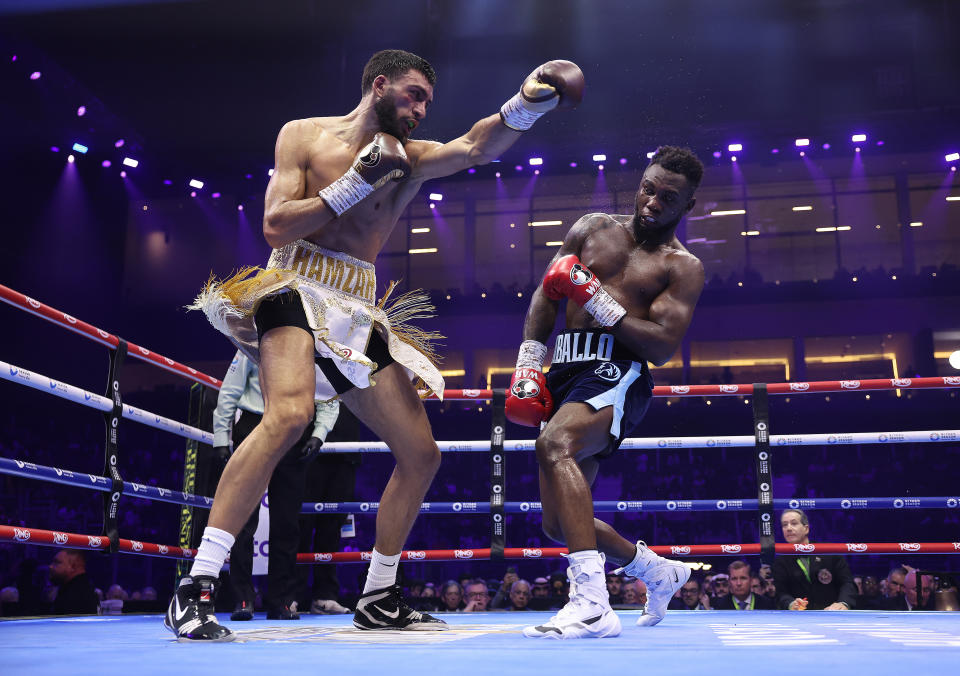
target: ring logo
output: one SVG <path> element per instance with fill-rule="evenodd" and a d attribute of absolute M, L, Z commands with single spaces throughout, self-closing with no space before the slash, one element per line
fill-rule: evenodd
<path fill-rule="evenodd" d="M 810 386 L 808 382 L 798 382 L 794 383 L 790 383 L 790 389 L 793 391 L 804 391 L 808 390 Z"/>
<path fill-rule="evenodd" d="M 687 555 L 691 553 L 691 546 L 671 546 L 671 553 L 675 555 Z"/>
<path fill-rule="evenodd" d="M 66 533 L 58 532 L 53 532 L 53 544 L 66 544 L 68 541 L 68 536 Z"/>
<path fill-rule="evenodd" d="M 314 561 L 332 561 L 333 557 L 331 553 L 314 553 Z"/>
<path fill-rule="evenodd" d="M 97 329 L 98 334 L 103 338 L 106 339 L 110 337 L 110 335 L 108 332 L 104 331 L 101 329 Z"/>
<path fill-rule="evenodd" d="M 473 558 L 474 553 L 472 549 L 455 549 L 454 554 L 455 558 L 460 559 L 469 559 Z"/>
<path fill-rule="evenodd" d="M 314 511 L 316 512 L 320 512 L 324 511 L 324 507 L 323 503 L 314 503 Z"/>
<path fill-rule="evenodd" d="M 716 504 L 717 509 L 720 510 L 725 510 L 727 507 L 727 502 L 724 500 L 718 500 Z"/>
<path fill-rule="evenodd" d="M 827 440 L 829 444 L 834 444 L 838 442 L 838 437 L 834 435 L 830 435 Z"/>
<path fill-rule="evenodd" d="M 690 390 L 689 386 L 671 386 L 670 389 L 672 394 L 687 394 Z"/>
<path fill-rule="evenodd" d="M 958 500 L 955 498 L 948 498 L 946 502 L 946 506 L 949 508 L 956 508 L 958 505 Z"/>
<path fill-rule="evenodd" d="M 521 551 L 524 558 L 542 558 L 542 549 L 529 549 L 525 548 Z"/>
<path fill-rule="evenodd" d="M 898 543 L 902 551 L 907 551 L 911 552 L 920 551 L 921 547 L 920 543 Z"/>
<path fill-rule="evenodd" d="M 143 550 L 143 543 L 138 541 L 131 541 L 132 550 L 138 552 L 144 551 Z"/>
<path fill-rule="evenodd" d="M 76 324 L 77 320 L 69 314 L 63 313 L 63 317 L 68 323 L 72 324 Z"/>
<path fill-rule="evenodd" d="M 361 560 L 365 561 L 369 561 L 372 560 L 372 556 L 371 552 L 361 552 Z"/>
<path fill-rule="evenodd" d="M 145 486 L 137 483 L 132 482 L 131 485 L 132 487 L 134 492 L 139 492 L 141 491 L 146 492 L 146 489 L 147 490 Z"/>
<path fill-rule="evenodd" d="M 158 487 L 156 489 L 160 497 L 164 497 L 164 496 L 169 494 L 171 492 L 170 491 L 164 488 Z"/>
<path fill-rule="evenodd" d="M 188 370 L 191 374 L 196 375 L 197 373 L 196 369 L 195 369 L 191 367 L 187 367 Z"/>
<path fill-rule="evenodd" d="M 716 446 L 716 441 L 713 439 L 709 439 L 705 442 L 707 447 L 712 447 Z"/>
<path fill-rule="evenodd" d="M 28 304 L 34 308 L 37 309 L 41 307 L 41 303 L 29 297 L 25 297 L 25 299 Z"/>
<path fill-rule="evenodd" d="M 196 552 L 195 550 L 189 549 L 185 549 L 181 551 L 184 558 L 190 558 L 194 556 Z"/>
<path fill-rule="evenodd" d="M 659 440 L 658 441 L 658 447 L 666 447 L 668 442 L 666 440 L 662 439 L 661 439 Z"/>
<path fill-rule="evenodd" d="M 530 504 L 527 502 L 521 502 L 519 506 L 520 511 L 523 512 L 528 512 L 530 508 Z"/>
<path fill-rule="evenodd" d="M 151 352 L 147 349 L 142 347 L 138 347 L 139 352 L 144 355 L 149 355 L 150 353 Z"/>
<path fill-rule="evenodd" d="M 953 376 L 955 377 L 943 377 L 944 384 L 949 385 L 960 385 L 960 377 Z"/>
<path fill-rule="evenodd" d="M 415 551 L 407 551 L 407 558 L 411 560 L 422 560 L 426 558 L 426 553 L 422 550 Z"/>
<path fill-rule="evenodd" d="M 454 502 L 452 506 L 453 511 L 456 512 L 460 512 L 462 509 L 462 503 L 458 502 Z"/>
<path fill-rule="evenodd" d="M 866 543 L 847 543 L 846 547 L 848 551 L 853 552 L 864 552 L 868 551 L 868 547 Z"/>
<path fill-rule="evenodd" d="M 369 511 L 370 507 L 369 503 L 365 502 L 364 502 L 360 504 L 360 511 L 365 512 Z"/>
<path fill-rule="evenodd" d="M 173 360 L 165 357 L 164 360 L 168 365 L 172 366 L 176 363 Z"/>
<path fill-rule="evenodd" d="M 472 398 L 476 398 L 480 397 L 481 390 L 475 389 L 463 389 L 462 393 L 464 397 Z"/>
<path fill-rule="evenodd" d="M 898 509 L 903 508 L 905 503 L 903 499 L 898 498 L 893 501 L 893 506 Z"/>
<path fill-rule="evenodd" d="M 912 380 L 908 378 L 894 378 L 896 379 L 891 379 L 891 383 L 896 387 L 910 387 L 912 383 Z"/>
<path fill-rule="evenodd" d="M 96 484 L 99 478 L 98 476 L 92 474 L 88 474 L 88 476 L 93 484 Z"/>
<path fill-rule="evenodd" d="M 885 433 L 882 433 L 878 435 L 878 441 L 881 442 L 887 442 L 889 439 L 889 435 Z"/>
<path fill-rule="evenodd" d="M 622 501 L 618 501 L 616 505 L 617 510 L 623 512 L 621 511 L 626 511 L 627 507 L 627 506 L 626 502 Z"/>
<path fill-rule="evenodd" d="M 675 501 L 671 500 L 666 502 L 666 508 L 671 511 L 676 510 L 677 506 L 677 502 Z"/>
<path fill-rule="evenodd" d="M 794 499 L 791 499 L 788 504 L 789 504 L 789 507 L 794 508 L 799 508 L 800 504 L 798 500 Z"/>
<path fill-rule="evenodd" d="M 933 441 L 938 441 L 940 438 L 940 434 L 935 432 L 930 434 L 930 440 Z"/>
<path fill-rule="evenodd" d="M 861 385 L 860 381 L 856 380 L 841 380 L 840 385 L 842 389 L 858 389 Z"/>
<path fill-rule="evenodd" d="M 31 536 L 30 531 L 26 529 L 16 528 L 15 526 L 14 531 L 14 536 L 16 541 L 24 542 L 29 540 Z"/>
<path fill-rule="evenodd" d="M 735 393 L 739 391 L 739 386 L 734 384 L 735 385 L 720 385 L 719 388 L 720 392 L 727 393 Z"/>
<path fill-rule="evenodd" d="M 91 548 L 100 548 L 102 545 L 102 541 L 101 537 L 95 536 L 88 536 L 88 546 Z"/>
<path fill-rule="evenodd" d="M 169 548 L 165 545 L 161 544 L 159 545 L 158 546 L 158 553 L 165 555 L 169 553 Z"/>
<path fill-rule="evenodd" d="M 812 544 L 795 544 L 794 547 L 796 552 L 808 553 L 816 551 L 816 546 Z"/>
<path fill-rule="evenodd" d="M 738 544 L 734 545 L 729 545 L 724 544 L 720 545 L 722 553 L 728 553 L 733 554 L 740 553 L 742 549 L 741 545 Z"/>
<path fill-rule="evenodd" d="M 844 509 L 848 509 L 852 506 L 852 502 L 848 499 L 842 499 L 840 503 L 841 508 Z"/>

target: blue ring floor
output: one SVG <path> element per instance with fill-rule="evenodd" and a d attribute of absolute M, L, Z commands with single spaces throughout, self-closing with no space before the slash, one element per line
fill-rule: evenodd
<path fill-rule="evenodd" d="M 0 620 L 0 668 L 5 675 L 40 674 L 164 673 L 261 674 L 287 668 L 339 676 L 354 674 L 401 673 L 468 676 L 541 673 L 696 674 L 758 670 L 774 674 L 859 674 L 903 676 L 907 669 L 932 674 L 956 673 L 960 657 L 960 612 L 897 613 L 862 611 L 837 612 L 739 611 L 673 612 L 657 627 L 636 627 L 637 611 L 617 611 L 624 627 L 617 638 L 562 641 L 524 638 L 519 631 L 524 625 L 544 622 L 551 612 L 442 614 L 452 629 L 445 632 L 365 632 L 352 628 L 352 615 L 326 616 L 303 615 L 300 621 L 266 621 L 261 613 L 251 622 L 228 623 L 228 615 L 218 617 L 239 634 L 233 643 L 203 645 L 176 643 L 157 614 Z"/>

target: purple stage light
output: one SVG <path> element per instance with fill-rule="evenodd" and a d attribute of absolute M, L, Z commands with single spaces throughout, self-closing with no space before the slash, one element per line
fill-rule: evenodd
<path fill-rule="evenodd" d="M 805 153 L 806 152 L 802 151 L 798 154 L 802 157 L 805 157 Z"/>
<path fill-rule="evenodd" d="M 197 195 L 196 191 L 191 191 L 190 196 L 193 198 L 195 198 Z"/>
<path fill-rule="evenodd" d="M 810 145 L 810 140 L 807 138 L 799 138 L 795 140 L 795 147 L 805 147 Z"/>
<path fill-rule="evenodd" d="M 495 176 L 496 178 L 500 178 L 501 177 L 501 173 L 500 172 L 496 172 Z"/>
<path fill-rule="evenodd" d="M 956 166 L 952 166 L 951 169 L 952 172 L 956 172 L 957 171 L 957 167 Z"/>
<path fill-rule="evenodd" d="M 121 138 L 116 141 L 114 145 L 115 145 L 115 148 L 120 148 L 124 146 L 125 142 L 125 140 Z"/>
<path fill-rule="evenodd" d="M 627 163 L 627 158 L 622 158 L 624 157 L 620 158 L 619 163 L 622 165 L 626 165 Z"/>
<path fill-rule="evenodd" d="M 825 150 L 829 150 L 831 146 L 829 143 L 824 143 L 821 147 Z"/>
<path fill-rule="evenodd" d="M 164 179 L 163 182 L 163 184 L 167 186 L 171 186 L 173 184 L 172 180 L 168 179 Z"/>
<path fill-rule="evenodd" d="M 774 148 L 771 150 L 771 154 L 777 154 L 780 152 L 779 148 Z"/>
<path fill-rule="evenodd" d="M 737 162 L 737 156 L 733 155 L 735 156 L 731 156 L 731 161 L 733 162 Z"/>
<path fill-rule="evenodd" d="M 215 192 L 210 196 L 214 199 L 218 199 L 221 197 L 221 193 L 219 192 Z"/>
<path fill-rule="evenodd" d="M 604 170 L 604 166 L 603 164 L 599 164 L 598 167 L 599 171 L 603 171 Z"/>
<path fill-rule="evenodd" d="M 237 209 L 242 212 L 244 209 L 243 205 L 241 204 L 239 205 L 238 205 Z"/>
<path fill-rule="evenodd" d="M 655 153 L 655 151 L 651 151 L 647 153 L 646 154 L 647 159 L 652 159 Z"/>
<path fill-rule="evenodd" d="M 12 55 L 11 61 L 14 62 L 16 62 L 18 57 L 16 56 L 18 55 Z"/>
<path fill-rule="evenodd" d="M 960 160 L 960 153 L 955 152 L 947 154 L 944 158 L 946 162 L 954 162 Z"/>
<path fill-rule="evenodd" d="M 122 178 L 126 178 L 127 176 L 127 174 L 125 170 L 122 170 L 120 173 L 120 177 Z"/>
<path fill-rule="evenodd" d="M 68 163 L 73 163 L 75 162 L 75 158 L 73 154 L 69 154 L 67 159 Z"/>
<path fill-rule="evenodd" d="M 728 151 L 731 152 L 741 152 L 743 147 L 742 144 L 738 143 L 733 143 L 735 144 L 729 144 L 728 147 Z"/>
<path fill-rule="evenodd" d="M 253 175 L 249 173 L 247 174 L 245 174 L 245 179 L 250 180 L 253 178 Z"/>
<path fill-rule="evenodd" d="M 52 152 L 57 153 L 60 151 L 60 148 L 56 146 L 51 146 L 50 149 Z"/>
<path fill-rule="evenodd" d="M 86 113 L 86 107 L 82 105 L 78 107 L 77 112 L 78 117 L 83 117 Z"/>
<path fill-rule="evenodd" d="M 861 148 L 860 147 L 856 147 L 855 150 L 855 152 L 859 153 L 861 152 Z"/>
<path fill-rule="evenodd" d="M 75 142 L 72 147 L 73 150 L 79 153 L 84 154 L 88 153 L 88 147 L 82 144 Z"/>
<path fill-rule="evenodd" d="M 520 170 L 521 172 L 523 168 L 522 165 L 517 164 L 519 165 L 515 165 L 515 170 L 519 172 Z"/>
<path fill-rule="evenodd" d="M 31 73 L 30 78 L 32 80 L 36 80 L 40 79 L 41 75 L 42 74 L 38 71 L 34 71 L 36 72 Z"/>
<path fill-rule="evenodd" d="M 543 159 L 539 157 L 531 157 L 528 161 L 530 166 L 539 166 L 543 164 Z"/>
<path fill-rule="evenodd" d="M 535 175 L 540 175 L 540 171 L 541 170 L 537 169 L 533 171 Z"/>
<path fill-rule="evenodd" d="M 713 153 L 713 157 L 716 159 L 718 159 L 722 157 L 722 155 L 721 151 L 714 151 Z"/>
<path fill-rule="evenodd" d="M 102 165 L 102 167 L 107 168 L 109 168 L 112 164 L 110 160 L 103 160 Z"/>
<path fill-rule="evenodd" d="M 867 141 L 867 135 L 862 133 L 856 133 L 858 134 L 853 134 L 851 138 L 851 142 L 856 143 L 861 143 Z"/>
<path fill-rule="evenodd" d="M 569 165 L 571 168 L 575 168 L 579 165 L 576 164 L 578 163 L 574 161 L 572 162 L 570 162 Z"/>
<path fill-rule="evenodd" d="M 468 170 L 468 174 L 475 174 L 476 172 L 476 168 L 472 167 L 471 166 Z"/>
<path fill-rule="evenodd" d="M 430 209 L 435 209 L 435 204 L 431 202 L 429 205 Z"/>
<path fill-rule="evenodd" d="M 877 147 L 878 146 L 882 146 L 884 145 L 884 141 L 882 140 L 880 140 L 876 142 Z"/>

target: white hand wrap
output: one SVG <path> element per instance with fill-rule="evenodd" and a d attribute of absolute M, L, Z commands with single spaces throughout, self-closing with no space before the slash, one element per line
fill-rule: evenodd
<path fill-rule="evenodd" d="M 338 217 L 351 207 L 374 192 L 375 188 L 366 182 L 352 166 L 344 175 L 318 193 L 330 209 L 335 212 Z"/>
<path fill-rule="evenodd" d="M 521 345 L 519 350 L 516 368 L 527 368 L 542 371 L 544 362 L 547 354 L 547 348 L 544 344 L 534 340 L 525 340 Z"/>
<path fill-rule="evenodd" d="M 556 100 L 550 101 L 548 107 L 541 104 L 529 104 L 519 92 L 502 105 L 500 112 L 502 121 L 507 127 L 519 131 L 526 131 L 544 114 L 557 105 Z M 531 110 L 531 106 L 542 107 L 542 110 Z"/>
<path fill-rule="evenodd" d="M 589 313 L 604 327 L 610 327 L 615 325 L 626 313 L 626 309 L 614 299 L 601 287 L 583 307 Z"/>

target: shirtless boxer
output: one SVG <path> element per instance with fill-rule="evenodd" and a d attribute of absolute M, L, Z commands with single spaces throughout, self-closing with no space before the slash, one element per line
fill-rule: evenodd
<path fill-rule="evenodd" d="M 695 204 L 694 193 L 702 177 L 703 165 L 690 150 L 666 146 L 658 148 L 642 177 L 633 215 L 588 214 L 572 226 L 533 297 L 525 320 L 521 347 L 506 406 L 508 420 L 535 427 L 547 420 L 536 443 L 545 534 L 569 548 L 570 601 L 546 624 L 524 628 L 524 636 L 558 639 L 615 636 L 621 632 L 620 620 L 610 607 L 604 572 L 605 557 L 623 567 L 619 571 L 642 580 L 648 587 L 648 600 L 637 624 L 650 627 L 663 619 L 669 599 L 690 577 L 689 567 L 653 554 L 641 540 L 635 544 L 621 537 L 610 525 L 594 518 L 591 488 L 601 460 L 616 451 L 623 439 L 635 431 L 651 402 L 653 382 L 646 363 L 665 364 L 679 347 L 704 283 L 703 264 L 686 250 L 674 234 L 679 221 Z M 558 335 L 548 376 L 542 374 L 549 339 L 562 298 L 567 298 L 565 330 Z"/>
<path fill-rule="evenodd" d="M 235 634 L 217 623 L 212 606 L 218 574 L 235 537 L 262 495 L 277 462 L 296 440 L 312 417 L 315 400 L 339 399 L 390 447 L 397 464 L 379 502 L 375 545 L 363 593 L 358 602 L 353 624 L 360 629 L 445 630 L 443 622 L 407 607 L 395 579 L 400 552 L 441 459 L 412 377 L 417 377 L 431 390 L 442 397 L 443 380 L 432 361 L 423 333 L 403 325 L 417 310 L 416 298 L 404 297 L 394 313 L 375 300 L 374 261 L 399 218 L 424 181 L 497 159 L 543 114 L 556 107 L 574 107 L 582 98 L 584 83 L 579 67 L 567 61 L 551 61 L 536 69 L 497 114 L 480 120 L 463 136 L 445 144 L 409 139 L 426 114 L 433 97 L 434 70 L 424 59 L 404 51 L 390 50 L 374 54 L 363 71 L 361 103 L 345 116 L 292 120 L 281 129 L 276 145 L 275 168 L 265 196 L 264 236 L 274 250 L 265 270 L 247 269 L 222 283 L 211 280 L 192 307 L 204 310 L 211 322 L 258 364 L 265 405 L 263 419 L 230 458 L 220 481 L 201 544 L 190 574 L 181 580 L 165 619 L 166 626 L 182 641 L 229 641 Z"/>

